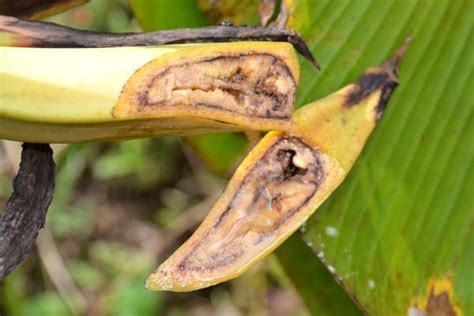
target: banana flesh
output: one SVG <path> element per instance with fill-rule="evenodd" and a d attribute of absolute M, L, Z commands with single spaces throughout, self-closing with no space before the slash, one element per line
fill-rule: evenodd
<path fill-rule="evenodd" d="M 62 143 L 133 138 L 160 135 L 187 135 L 240 130 L 286 130 L 290 127 L 292 110 L 299 74 L 297 60 L 293 47 L 287 43 L 253 42 L 235 42 L 233 43 L 173 45 L 150 47 L 87 48 L 34 48 L 0 47 L 0 138 L 39 143 Z M 259 104 L 266 104 L 265 111 L 260 110 Z M 256 67 L 262 62 L 269 67 Z"/>
<path fill-rule="evenodd" d="M 382 66 L 371 68 L 355 82 L 320 100 L 305 106 L 295 113 L 291 130 L 287 132 L 271 131 L 252 150 L 235 172 L 226 189 L 195 233 L 148 278 L 145 286 L 151 290 L 190 291 L 210 286 L 237 277 L 271 252 L 299 227 L 339 185 L 348 173 L 381 115 L 391 94 L 399 82 L 394 72 L 400 58 L 398 54 L 394 58 Z"/>

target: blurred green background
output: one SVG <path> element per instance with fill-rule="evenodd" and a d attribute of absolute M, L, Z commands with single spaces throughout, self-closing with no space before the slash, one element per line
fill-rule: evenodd
<path fill-rule="evenodd" d="M 460 315 L 474 315 L 474 137 L 474 93 L 471 86 L 474 81 L 474 0 L 292 0 L 287 2 L 290 14 L 289 27 L 300 32 L 322 65 L 322 72 L 316 72 L 307 61 L 300 59 L 302 71 L 297 101 L 297 107 L 322 97 L 353 81 L 369 66 L 381 63 L 397 49 L 408 35 L 415 36 L 400 69 L 401 85 L 396 91 L 383 118 L 347 179 L 302 228 L 272 255 L 238 279 L 207 289 L 190 293 L 150 293 L 143 289 L 145 277 L 190 235 L 210 208 L 248 148 L 248 142 L 243 134 L 223 134 L 184 138 L 161 138 L 97 144 L 79 144 L 55 147 L 58 169 L 56 191 L 46 227 L 38 238 L 36 251 L 0 285 L 0 314 L 9 315 L 361 315 L 358 305 L 369 315 L 433 315 L 422 310 L 438 301 L 432 285 L 445 281 L 446 304 Z M 258 0 L 94 0 L 87 4 L 47 20 L 83 29 L 120 32 L 203 26 L 229 20 L 237 24 L 258 25 Z M 0 205 L 7 201 L 19 159 L 19 144 L 2 142 L 0 148 Z"/>
<path fill-rule="evenodd" d="M 173 315 L 308 315 L 307 309 L 279 264 L 273 256 L 237 280 L 194 293 L 152 293 L 144 289 L 145 278 L 193 232 L 225 186 L 234 166 L 238 164 L 238 157 L 242 157 L 248 144 L 244 135 L 228 134 L 225 139 L 211 135 L 204 138 L 195 137 L 187 143 L 178 138 L 140 139 L 117 143 L 83 144 L 55 147 L 58 171 L 54 200 L 49 210 L 47 224 L 38 238 L 36 250 L 0 286 L 0 315 L 59 315 Z M 82 29 L 116 32 L 142 31 L 128 2 L 119 0 L 97 0 L 46 20 Z M 143 27 L 160 29 L 206 25 L 211 22 L 194 1 L 168 1 L 163 10 L 146 10 L 136 16 L 150 22 Z M 16 172 L 20 151 L 19 143 L 2 142 L 0 146 L 0 205 L 4 205 L 11 192 L 11 182 Z M 206 158 L 192 150 L 201 147 L 215 151 Z M 134 1 L 133 6 L 149 6 L 152 1 Z"/>

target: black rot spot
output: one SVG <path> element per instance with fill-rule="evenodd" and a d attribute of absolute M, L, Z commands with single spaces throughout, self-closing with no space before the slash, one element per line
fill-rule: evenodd
<path fill-rule="evenodd" d="M 356 83 L 357 87 L 350 92 L 347 96 L 346 102 L 346 106 L 352 106 L 357 104 L 365 98 L 386 84 L 388 78 L 388 74 L 384 73 L 369 73 L 363 75 L 359 77 Z"/>
<path fill-rule="evenodd" d="M 345 106 L 351 107 L 356 105 L 376 91 L 378 90 L 382 90 L 381 96 L 375 110 L 375 116 L 376 120 L 380 119 L 391 95 L 398 85 L 398 81 L 393 73 L 385 72 L 379 72 L 377 73 L 367 73 L 363 75 L 357 80 L 355 88 L 347 94 L 346 99 Z"/>
<path fill-rule="evenodd" d="M 293 150 L 284 150 L 282 149 L 277 152 L 277 157 L 282 165 L 283 169 L 283 180 L 285 181 L 294 177 L 297 175 L 303 175 L 305 174 L 307 170 L 299 167 L 295 166 L 293 162 L 293 158 L 296 154 L 297 153 Z"/>
<path fill-rule="evenodd" d="M 381 96 L 377 105 L 375 109 L 376 118 L 377 122 L 381 117 L 392 94 L 398 85 L 398 82 L 393 81 L 389 81 L 383 88 Z"/>

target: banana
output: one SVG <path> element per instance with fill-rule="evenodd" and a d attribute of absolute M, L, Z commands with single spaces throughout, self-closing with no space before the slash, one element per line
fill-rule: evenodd
<path fill-rule="evenodd" d="M 396 69 L 405 48 L 404 47 L 390 60 L 381 66 L 368 69 L 357 81 L 320 100 L 305 106 L 294 114 L 292 129 L 286 132 L 276 131 L 269 132 L 248 155 L 239 166 L 227 187 L 196 232 L 147 279 L 146 287 L 151 290 L 190 291 L 210 286 L 237 277 L 266 256 L 302 225 L 319 206 L 341 183 L 351 168 L 380 117 L 391 95 L 398 83 Z"/>
<path fill-rule="evenodd" d="M 271 42 L 234 42 L 228 43 L 169 45 L 142 47 L 93 48 L 34 48 L 0 47 L 0 138 L 37 143 L 68 143 L 101 140 L 122 139 L 162 135 L 187 135 L 236 130 L 289 130 L 299 75 L 299 67 L 294 49 L 289 43 Z"/>

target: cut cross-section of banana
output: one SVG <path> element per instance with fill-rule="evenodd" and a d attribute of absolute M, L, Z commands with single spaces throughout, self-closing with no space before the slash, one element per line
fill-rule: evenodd
<path fill-rule="evenodd" d="M 357 158 L 371 132 L 375 126 L 398 82 L 395 72 L 401 53 L 397 53 L 390 61 L 379 67 L 371 68 L 354 83 L 347 86 L 325 98 L 305 106 L 295 113 L 292 128 L 287 132 L 270 132 L 259 142 L 239 166 L 226 189 L 196 232 L 147 279 L 146 287 L 152 290 L 187 291 L 207 287 L 238 276 L 276 248 L 306 220 L 343 180 Z"/>
<path fill-rule="evenodd" d="M 88 48 L 34 48 L 0 47 L 0 138 L 39 143 L 67 143 L 100 140 L 122 139 L 160 135 L 186 135 L 225 131 L 243 130 L 248 131 L 289 130 L 299 74 L 299 69 L 295 52 L 291 44 L 276 42 L 234 42 L 230 43 L 171 45 L 148 47 Z"/>

